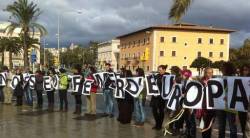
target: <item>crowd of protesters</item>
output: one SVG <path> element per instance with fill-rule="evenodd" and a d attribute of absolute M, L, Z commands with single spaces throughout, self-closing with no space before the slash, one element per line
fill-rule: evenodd
<path fill-rule="evenodd" d="M 237 123 L 239 119 L 242 134 L 243 133 L 243 138 L 250 137 L 250 117 L 247 112 L 239 112 L 227 109 L 226 110 L 204 109 L 185 109 L 180 106 L 176 111 L 172 111 L 166 108 L 166 101 L 160 96 L 151 96 L 150 105 L 155 123 L 152 129 L 156 130 L 163 130 L 170 135 L 184 135 L 188 138 L 195 138 L 198 130 L 196 125 L 199 124 L 202 135 L 203 138 L 212 138 L 212 130 L 214 122 L 217 121 L 218 126 L 219 138 L 225 138 L 226 123 L 228 123 L 230 132 L 230 138 L 237 138 Z M 23 73 L 32 73 L 29 69 L 23 70 L 19 68 L 13 72 L 9 71 L 7 67 L 3 67 L 1 72 L 7 72 L 6 81 L 6 86 L 0 86 L 0 100 L 3 104 L 12 105 L 12 96 L 14 96 L 16 100 L 16 106 L 21 106 L 25 103 L 30 106 L 33 106 L 33 91 L 36 93 L 36 108 L 42 110 L 44 104 L 43 95 L 44 91 L 43 86 L 43 76 L 50 76 L 53 78 L 59 75 L 59 88 L 58 92 L 59 98 L 59 111 L 64 112 L 68 112 L 68 96 L 67 92 L 69 85 L 67 70 L 61 68 L 57 71 L 53 68 L 48 69 L 48 71 L 43 71 L 37 70 L 35 73 L 35 83 L 34 90 L 31 90 L 28 83 L 26 83 L 23 77 Z M 134 121 L 133 125 L 137 127 L 143 127 L 145 122 L 146 116 L 144 109 L 146 105 L 146 96 L 147 98 L 145 87 L 138 97 L 135 98 L 128 93 L 125 93 L 125 98 L 123 99 L 114 98 L 114 90 L 109 87 L 112 82 L 109 78 L 105 81 L 104 87 L 101 90 L 103 94 L 104 102 L 103 116 L 112 118 L 115 117 L 115 104 L 117 104 L 118 112 L 117 120 L 122 124 L 130 124 L 133 117 Z M 73 94 L 75 102 L 75 110 L 73 113 L 81 116 L 83 103 L 81 98 L 86 97 L 86 110 L 85 115 L 88 116 L 95 117 L 97 112 L 96 109 L 96 94 L 100 89 L 92 74 L 97 73 L 96 67 L 85 64 L 83 66 L 79 65 L 75 65 L 72 70 L 73 75 L 81 75 L 81 80 L 78 92 L 71 93 Z M 170 69 L 170 73 L 166 72 L 168 66 L 164 65 L 160 65 L 158 68 L 158 73 L 155 77 L 160 93 L 162 93 L 162 77 L 165 75 L 172 74 L 176 76 L 175 82 L 173 83 L 183 84 L 183 91 L 182 96 L 185 97 L 185 87 L 188 81 L 189 80 L 194 79 L 199 81 L 206 87 L 208 80 L 214 77 L 212 68 L 205 68 L 203 77 L 193 77 L 191 71 L 186 69 L 181 69 L 175 66 Z M 238 72 L 232 63 L 226 61 L 221 69 L 223 76 L 235 76 L 250 77 L 250 65 L 243 65 Z M 123 68 L 120 71 L 121 77 L 130 77 L 135 76 L 140 77 L 145 75 L 143 68 L 137 68 L 134 75 L 131 70 Z M 54 112 L 55 100 L 55 94 L 56 90 L 46 91 L 48 104 L 47 110 L 50 112 Z M 84 96 L 81 94 L 83 83 L 85 79 L 90 79 L 94 81 L 91 88 L 90 95 Z M 13 91 L 9 85 L 13 74 L 20 75 L 20 81 Z M 106 68 L 105 72 L 113 72 L 111 65 L 107 63 L 105 66 Z M 180 105 L 182 105 L 182 101 L 181 99 Z"/>

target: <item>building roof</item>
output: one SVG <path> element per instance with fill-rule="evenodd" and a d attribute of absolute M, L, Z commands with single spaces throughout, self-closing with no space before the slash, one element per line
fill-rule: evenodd
<path fill-rule="evenodd" d="M 153 26 L 146 28 L 133 32 L 123 35 L 117 37 L 117 38 L 121 38 L 137 33 L 145 31 L 149 31 L 158 29 L 163 30 L 172 30 L 189 31 L 203 31 L 214 32 L 218 32 L 229 33 L 236 32 L 236 30 L 229 29 L 223 28 L 219 28 L 211 26 L 204 26 L 196 24 L 186 23 L 176 23 L 178 24 L 162 25 Z"/>

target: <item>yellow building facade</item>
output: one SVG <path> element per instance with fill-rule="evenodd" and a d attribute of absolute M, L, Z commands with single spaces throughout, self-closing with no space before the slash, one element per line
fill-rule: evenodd
<path fill-rule="evenodd" d="M 171 68 L 171 66 L 177 66 L 181 68 L 187 68 L 193 71 L 197 69 L 190 68 L 191 63 L 198 57 L 204 57 L 209 59 L 213 61 L 219 61 L 221 60 L 228 61 L 229 59 L 230 33 L 234 32 L 234 30 L 227 29 L 221 28 L 217 28 L 210 26 L 204 26 L 193 24 L 188 24 L 184 24 L 163 25 L 159 26 L 155 26 L 147 28 L 134 32 L 124 35 L 118 37 L 120 40 L 120 60 L 121 66 L 125 67 L 132 70 L 136 69 L 138 67 L 142 67 L 148 72 L 153 71 L 157 71 L 157 67 L 162 64 L 167 65 Z"/>

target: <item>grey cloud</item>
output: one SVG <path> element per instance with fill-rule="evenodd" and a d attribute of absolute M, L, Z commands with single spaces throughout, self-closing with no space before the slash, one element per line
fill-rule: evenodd
<path fill-rule="evenodd" d="M 49 34 L 46 38 L 50 45 L 51 46 L 56 46 L 57 40 L 56 41 L 57 25 L 57 17 L 60 12 L 61 18 L 61 37 L 62 45 L 69 45 L 71 42 L 85 44 L 92 40 L 102 41 L 114 38 L 119 35 L 134 31 L 151 25 L 166 24 L 172 22 L 167 19 L 169 10 L 173 0 L 126 0 L 70 0 L 32 0 L 36 2 L 43 11 L 43 13 L 38 21 L 48 29 Z M 233 47 L 241 46 L 243 41 L 250 36 L 250 18 L 247 17 L 250 12 L 250 4 L 249 0 L 239 0 L 235 1 L 221 0 L 194 0 L 194 2 L 183 19 L 183 21 L 207 25 L 213 24 L 215 26 L 229 28 L 239 30 L 232 35 L 231 43 Z M 0 9 L 2 9 L 13 0 L 0 0 L 1 4 Z M 6 13 L 1 12 L 0 16 L 0 20 L 7 20 L 9 15 Z M 68 11 L 76 11 L 81 9 L 83 13 L 79 15 L 75 13 L 68 13 Z"/>

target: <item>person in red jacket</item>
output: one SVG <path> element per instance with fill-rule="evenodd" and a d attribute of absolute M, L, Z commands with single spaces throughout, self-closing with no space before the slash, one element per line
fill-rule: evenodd
<path fill-rule="evenodd" d="M 90 95 L 87 96 L 87 113 L 84 115 L 88 115 L 95 116 L 96 114 L 96 94 L 98 87 L 98 86 L 94 78 L 93 74 L 96 73 L 96 69 L 93 67 L 89 67 L 90 72 L 86 79 L 90 79 L 95 81 L 92 84 L 91 88 Z"/>

